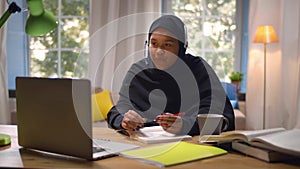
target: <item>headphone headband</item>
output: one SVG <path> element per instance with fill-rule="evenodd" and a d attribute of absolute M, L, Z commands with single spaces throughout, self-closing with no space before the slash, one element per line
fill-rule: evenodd
<path fill-rule="evenodd" d="M 186 25 L 182 25 L 184 26 L 184 43 L 183 41 L 184 45 L 184 48 L 187 49 L 188 45 L 188 38 Z M 146 39 L 150 40 L 150 36 L 149 38 L 150 33 L 148 33 L 148 38 Z M 146 40 L 145 43 L 145 45 L 149 42 Z"/>
<path fill-rule="evenodd" d="M 184 23 L 183 27 L 184 25 L 184 39 L 185 37 L 184 42 L 184 48 L 187 49 L 188 45 L 188 38 L 186 25 Z"/>

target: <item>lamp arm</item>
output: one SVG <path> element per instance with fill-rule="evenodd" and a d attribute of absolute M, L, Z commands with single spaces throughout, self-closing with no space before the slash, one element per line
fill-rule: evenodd
<path fill-rule="evenodd" d="M 12 2 L 9 6 L 9 7 L 6 11 L 2 16 L 0 19 L 0 30 L 4 24 L 8 19 L 12 13 L 20 12 L 21 10 L 21 8 L 14 2 Z"/>

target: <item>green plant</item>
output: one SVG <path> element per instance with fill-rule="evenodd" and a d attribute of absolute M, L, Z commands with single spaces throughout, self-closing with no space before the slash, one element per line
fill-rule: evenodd
<path fill-rule="evenodd" d="M 232 73 L 229 78 L 230 78 L 231 81 L 239 81 L 239 82 L 243 80 L 243 73 L 239 72 L 232 72 Z"/>

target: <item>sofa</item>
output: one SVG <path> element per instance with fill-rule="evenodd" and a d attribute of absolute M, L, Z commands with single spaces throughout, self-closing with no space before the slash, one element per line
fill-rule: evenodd
<path fill-rule="evenodd" d="M 234 84 L 222 82 L 222 85 L 229 98 L 232 105 L 234 109 L 235 121 L 235 129 L 238 130 L 244 130 L 245 128 L 245 123 L 246 119 L 245 112 L 245 107 L 244 102 L 239 102 L 238 99 L 236 91 L 236 87 Z M 99 106 L 103 105 L 105 106 L 104 110 L 106 111 L 104 112 L 100 112 L 103 114 L 98 119 L 94 120 L 94 126 L 103 127 L 107 127 L 107 124 L 105 120 L 109 109 L 107 108 L 112 107 L 113 104 L 117 102 L 118 98 L 119 97 L 117 93 L 111 93 L 107 90 L 102 90 L 98 88 L 97 93 L 93 94 L 98 96 L 95 96 L 93 98 L 97 97 L 99 103 L 104 99 L 106 100 L 103 104 L 99 104 L 97 105 Z M 94 113 L 99 113 L 94 110 L 93 113 L 93 117 L 95 117 Z M 95 99 L 93 104 L 94 106 L 96 100 Z M 99 107 L 99 109 L 104 109 L 100 107 Z"/>

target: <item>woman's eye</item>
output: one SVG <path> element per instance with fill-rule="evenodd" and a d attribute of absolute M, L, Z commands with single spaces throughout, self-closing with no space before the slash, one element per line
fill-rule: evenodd
<path fill-rule="evenodd" d="M 168 44 L 168 43 L 164 45 L 167 47 L 171 47 L 172 45 L 173 44 Z"/>
<path fill-rule="evenodd" d="M 155 42 L 151 42 L 151 46 L 154 47 L 158 46 L 157 45 L 157 43 Z"/>

